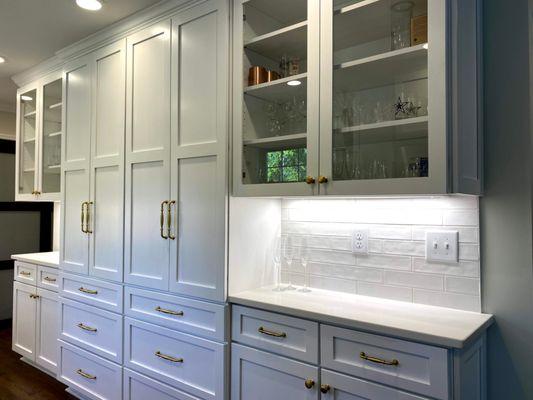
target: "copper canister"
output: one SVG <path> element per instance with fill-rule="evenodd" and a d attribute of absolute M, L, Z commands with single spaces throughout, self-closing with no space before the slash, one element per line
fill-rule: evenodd
<path fill-rule="evenodd" d="M 249 68 L 248 85 L 251 86 L 267 82 L 268 76 L 267 70 L 263 67 L 259 66 L 253 66 Z"/>
<path fill-rule="evenodd" d="M 267 73 L 267 82 L 271 82 L 276 80 L 280 78 L 280 75 L 275 71 L 268 70 Z"/>

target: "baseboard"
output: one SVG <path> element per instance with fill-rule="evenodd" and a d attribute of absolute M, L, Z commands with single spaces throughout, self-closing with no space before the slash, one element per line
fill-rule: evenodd
<path fill-rule="evenodd" d="M 70 387 L 68 387 L 65 389 L 65 393 L 66 392 L 72 396 L 73 396 L 80 400 L 91 400 L 80 393 Z"/>

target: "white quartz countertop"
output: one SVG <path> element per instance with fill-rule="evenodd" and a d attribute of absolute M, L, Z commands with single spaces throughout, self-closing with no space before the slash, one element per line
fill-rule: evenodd
<path fill-rule="evenodd" d="M 230 303 L 253 307 L 319 321 L 406 339 L 451 348 L 462 348 L 469 339 L 476 336 L 493 323 L 493 315 L 409 303 L 316 289 L 308 293 L 291 291 L 275 292 L 271 286 L 242 292 L 229 296 Z"/>
<path fill-rule="evenodd" d="M 59 264 L 59 254 L 60 253 L 57 251 L 52 252 L 32 253 L 11 255 L 12 259 L 29 263 L 56 268 L 58 268 Z"/>

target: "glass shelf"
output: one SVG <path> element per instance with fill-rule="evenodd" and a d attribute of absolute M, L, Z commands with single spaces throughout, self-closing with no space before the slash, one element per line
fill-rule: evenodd
<path fill-rule="evenodd" d="M 43 86 L 43 129 L 42 164 L 43 168 L 42 185 L 42 191 L 45 193 L 55 193 L 60 191 L 61 136 L 62 132 L 62 80 L 59 79 Z"/>
<path fill-rule="evenodd" d="M 19 192 L 26 194 L 31 194 L 35 189 L 36 147 L 36 137 L 37 133 L 36 128 L 37 100 L 37 90 L 34 89 L 21 94 L 19 98 L 20 116 L 19 124 L 20 134 L 20 139 L 24 145 L 19 151 Z"/>

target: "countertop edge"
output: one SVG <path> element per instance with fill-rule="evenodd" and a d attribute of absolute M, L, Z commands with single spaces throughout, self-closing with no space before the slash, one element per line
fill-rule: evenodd
<path fill-rule="evenodd" d="M 348 327 L 348 328 L 365 330 L 373 333 L 396 337 L 402 339 L 443 347 L 457 349 L 462 349 L 465 344 L 486 330 L 494 321 L 494 316 L 489 314 L 483 314 L 488 316 L 487 320 L 467 336 L 461 339 L 457 339 L 393 327 L 380 324 L 375 324 L 337 316 L 333 316 L 307 310 L 303 310 L 260 301 L 256 300 L 241 298 L 237 296 L 228 296 L 228 302 L 233 304 L 240 305 L 262 309 L 269 311 L 282 313 L 301 318 L 315 320 L 322 322 Z"/>
<path fill-rule="evenodd" d="M 50 261 L 39 257 L 39 255 L 44 253 L 36 253 L 34 254 L 30 253 L 28 254 L 19 254 L 11 255 L 11 259 L 18 261 L 27 262 L 27 263 L 39 265 L 59 269 L 59 261 L 55 262 Z"/>

